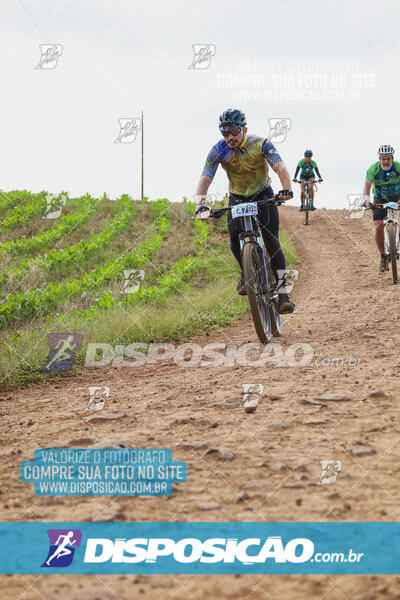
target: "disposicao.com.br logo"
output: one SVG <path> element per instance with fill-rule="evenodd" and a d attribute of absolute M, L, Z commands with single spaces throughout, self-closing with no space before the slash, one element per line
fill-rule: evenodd
<path fill-rule="evenodd" d="M 341 552 L 318 552 L 314 554 L 314 542 L 307 538 L 293 538 L 284 545 L 280 536 L 271 536 L 266 539 L 258 538 L 247 538 L 240 540 L 233 538 L 211 538 L 203 540 L 196 538 L 183 538 L 178 541 L 168 538 L 134 538 L 130 539 L 120 538 L 115 540 L 91 538 L 87 541 L 84 563 L 104 563 L 110 561 L 114 563 L 157 563 L 158 559 L 169 558 L 169 562 L 182 564 L 197 563 L 239 563 L 246 565 L 265 563 L 269 560 L 279 564 L 288 563 L 296 564 L 309 562 L 324 563 L 349 563 L 359 562 L 364 554 L 355 552 L 351 548 L 347 553 Z"/>
<path fill-rule="evenodd" d="M 176 563 L 186 564 L 198 562 L 205 563 L 233 563 L 237 561 L 247 565 L 264 562 L 269 558 L 278 563 L 301 563 L 310 560 L 314 553 L 314 543 L 308 538 L 296 538 L 289 541 L 284 545 L 280 536 L 272 536 L 263 541 L 262 538 L 247 538 L 242 540 L 230 538 L 211 538 L 203 540 L 196 538 L 184 538 L 177 541 L 169 538 L 156 538 L 108 539 L 91 538 L 87 540 L 84 563 L 104 563 L 110 561 L 114 563 L 155 563 L 160 559 L 168 557 Z M 252 552 L 248 555 L 249 548 L 253 548 Z"/>
<path fill-rule="evenodd" d="M 241 540 L 237 538 L 210 538 L 202 540 L 193 537 L 176 540 L 169 538 L 118 538 L 114 539 L 104 538 L 88 538 L 83 563 L 102 564 L 110 562 L 114 565 L 124 563 L 157 563 L 161 566 L 185 565 L 195 563 L 218 564 L 216 563 L 250 565 L 272 562 L 276 564 L 290 563 L 295 564 L 311 562 L 322 563 L 359 563 L 364 554 L 355 552 L 351 549 L 346 552 L 314 552 L 315 548 L 313 541 L 308 538 L 293 538 L 284 545 L 281 536 L 270 536 L 266 538 L 245 538 Z M 75 530 L 60 536 L 64 541 L 58 546 L 51 545 L 48 557 L 42 566 L 48 566 L 54 558 L 58 562 L 52 566 L 67 566 L 72 563 L 73 551 L 67 544 L 75 542 L 70 538 L 80 532 Z"/>
<path fill-rule="evenodd" d="M 177 540 L 169 538 L 135 538 L 127 539 L 122 537 L 114 539 L 104 538 L 87 538 L 84 557 L 84 563 L 104 563 L 108 562 L 117 563 L 156 563 L 166 559 L 170 562 L 185 564 L 198 562 L 205 563 L 233 563 L 238 562 L 248 566 L 257 563 L 265 563 L 269 558 L 277 563 L 303 563 L 311 560 L 314 553 L 314 544 L 309 538 L 293 538 L 284 545 L 280 536 L 271 536 L 265 539 L 259 538 L 247 538 L 240 540 L 236 538 L 210 538 L 202 540 L 198 538 L 190 537 Z M 74 546 L 80 546 L 82 535 L 80 530 L 67 530 L 56 529 L 47 531 L 50 541 L 50 548 L 42 567 L 66 567 L 71 564 L 74 556 Z"/>

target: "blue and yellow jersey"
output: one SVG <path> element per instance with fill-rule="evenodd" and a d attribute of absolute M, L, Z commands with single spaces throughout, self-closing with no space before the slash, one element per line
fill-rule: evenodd
<path fill-rule="evenodd" d="M 226 172 L 229 180 L 229 189 L 230 193 L 248 197 L 270 186 L 269 167 L 282 161 L 275 147 L 268 139 L 255 135 L 247 135 L 240 146 L 234 149 L 230 148 L 224 139 L 219 140 L 212 148 L 208 154 L 202 174 L 213 179 L 220 163 Z"/>

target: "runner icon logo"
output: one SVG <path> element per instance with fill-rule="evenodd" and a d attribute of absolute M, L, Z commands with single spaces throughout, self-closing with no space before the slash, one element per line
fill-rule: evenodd
<path fill-rule="evenodd" d="M 47 205 L 44 213 L 43 218 L 51 219 L 55 219 L 61 217 L 62 207 L 66 205 L 67 197 L 65 194 L 61 194 L 61 195 L 57 197 L 52 194 L 48 194 L 45 196 Z"/>
<path fill-rule="evenodd" d="M 364 214 L 365 202 L 369 200 L 368 196 L 360 194 L 349 194 L 347 197 L 349 206 L 347 214 L 345 218 L 362 218 Z"/>
<path fill-rule="evenodd" d="M 120 130 L 118 135 L 114 143 L 133 143 L 136 139 L 138 131 L 140 131 L 142 126 L 142 122 L 140 118 L 121 118 L 118 119 Z"/>
<path fill-rule="evenodd" d="M 210 66 L 211 60 L 215 55 L 216 50 L 216 46 L 213 44 L 193 44 L 192 46 L 194 53 L 192 64 L 187 68 L 192 69 L 206 69 Z"/>
<path fill-rule="evenodd" d="M 38 65 L 34 68 L 39 69 L 53 69 L 57 66 L 59 57 L 62 55 L 63 47 L 61 44 L 39 44 L 41 55 Z"/>
<path fill-rule="evenodd" d="M 319 485 L 329 485 L 336 482 L 338 472 L 342 470 L 342 461 L 338 460 L 320 460 L 321 468 L 321 473 L 320 480 L 316 483 Z"/>
<path fill-rule="evenodd" d="M 92 410 L 99 410 L 103 409 L 106 401 L 110 394 L 110 388 L 106 386 L 89 386 L 89 391 L 90 397 L 88 402 L 87 409 Z"/>
<path fill-rule="evenodd" d="M 51 334 L 47 335 L 49 341 L 50 351 L 48 359 L 43 371 L 52 372 L 62 372 L 69 371 L 73 365 L 75 357 L 75 352 L 80 349 L 82 342 L 82 334 L 74 334 L 62 333 L 60 334 Z"/>
<path fill-rule="evenodd" d="M 295 269 L 291 268 L 291 269 L 277 269 L 278 281 L 277 290 L 278 294 L 287 294 L 291 293 L 294 285 L 294 281 L 298 280 L 299 271 Z"/>
<path fill-rule="evenodd" d="M 126 269 L 128 270 L 124 270 L 124 285 L 122 291 L 123 294 L 134 294 L 139 290 L 141 282 L 144 280 L 145 274 L 145 270 L 130 269 Z"/>
<path fill-rule="evenodd" d="M 270 128 L 268 136 L 267 136 L 270 141 L 274 143 L 279 143 L 285 141 L 288 132 L 291 128 L 291 119 L 287 118 L 276 118 L 272 119 L 268 119 L 269 126 Z"/>
<path fill-rule="evenodd" d="M 79 548 L 82 538 L 82 532 L 79 530 L 57 529 L 51 529 L 46 531 L 49 537 L 50 545 L 48 554 L 45 560 L 41 566 L 46 568 L 51 567 L 56 568 L 69 566 L 72 562 L 74 556 L 75 550 L 74 546 Z"/>

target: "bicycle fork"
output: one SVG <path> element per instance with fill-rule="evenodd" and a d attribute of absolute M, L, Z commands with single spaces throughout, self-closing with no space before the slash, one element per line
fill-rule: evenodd
<path fill-rule="evenodd" d="M 242 252 L 246 237 L 252 237 L 257 239 L 257 250 L 262 270 L 264 286 L 265 286 L 265 293 L 269 294 L 267 270 L 265 262 L 265 256 L 263 250 L 262 240 L 260 232 L 258 230 L 257 232 L 252 229 L 253 226 L 251 217 L 243 216 L 244 226 L 244 230 L 239 236 L 241 251 Z"/>

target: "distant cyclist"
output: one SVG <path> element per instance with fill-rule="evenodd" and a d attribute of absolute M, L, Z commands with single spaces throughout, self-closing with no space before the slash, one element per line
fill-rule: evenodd
<path fill-rule="evenodd" d="M 305 183 L 315 181 L 315 171 L 319 179 L 319 183 L 323 181 L 321 176 L 316 162 L 312 160 L 313 154 L 311 150 L 306 150 L 304 153 L 304 158 L 299 161 L 294 175 L 293 181 L 297 183 L 297 175 L 300 170 L 301 196 L 301 202 L 300 211 L 305 211 L 304 200 Z M 314 191 L 313 186 L 310 186 L 311 200 L 310 210 L 315 210 L 314 201 Z"/>
<path fill-rule="evenodd" d="M 391 145 L 383 145 L 378 148 L 379 160 L 371 165 L 367 171 L 363 194 L 369 196 L 372 184 L 373 186 L 374 203 L 384 203 L 392 201 L 397 202 L 400 200 L 400 162 L 394 161 L 393 157 L 395 150 Z M 384 225 L 383 220 L 385 216 L 385 209 L 375 208 L 373 211 L 373 220 L 375 228 L 375 240 L 380 254 L 379 273 L 383 273 L 386 269 L 386 259 L 384 239 Z"/>
<path fill-rule="evenodd" d="M 279 193 L 279 199 L 284 201 L 293 197 L 289 173 L 286 167 L 273 144 L 266 138 L 256 135 L 247 135 L 246 118 L 243 112 L 237 109 L 227 109 L 219 116 L 219 129 L 223 136 L 210 150 L 196 191 L 196 215 L 209 208 L 205 206 L 205 197 L 220 163 L 227 174 L 229 182 L 229 206 L 244 202 L 257 201 L 268 198 L 274 198 L 269 172 L 269 166 L 278 174 L 283 189 Z M 279 215 L 277 205 L 259 207 L 258 217 L 265 246 L 271 258 L 271 265 L 280 288 L 286 290 L 286 261 L 279 240 Z M 239 219 L 233 219 L 229 210 L 228 221 L 231 249 L 242 270 L 241 251 L 239 238 L 240 224 Z M 286 293 L 279 293 L 279 313 L 293 312 L 295 306 Z M 240 295 L 247 295 L 243 271 L 236 289 Z"/>

